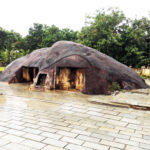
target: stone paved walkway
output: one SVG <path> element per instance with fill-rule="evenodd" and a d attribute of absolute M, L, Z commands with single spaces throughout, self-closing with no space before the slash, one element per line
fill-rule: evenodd
<path fill-rule="evenodd" d="M 49 98 L 49 100 L 33 99 L 32 101 L 27 97 L 20 97 L 13 95 L 4 95 L 0 99 L 0 150 L 121 150 L 143 150 L 150 149 L 150 111 L 143 111 L 131 109 L 99 105 L 90 103 L 85 100 L 80 100 L 78 99 L 74 100 L 70 99 L 64 100 L 64 97 L 62 95 L 62 101 L 54 101 Z"/>

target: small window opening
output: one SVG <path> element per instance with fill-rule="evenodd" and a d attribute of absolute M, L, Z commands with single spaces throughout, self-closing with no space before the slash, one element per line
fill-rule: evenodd
<path fill-rule="evenodd" d="M 39 74 L 38 80 L 36 85 L 44 86 L 46 81 L 47 74 Z"/>

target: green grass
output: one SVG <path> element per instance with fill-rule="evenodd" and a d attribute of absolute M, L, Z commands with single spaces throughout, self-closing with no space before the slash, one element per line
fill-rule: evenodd
<path fill-rule="evenodd" d="M 0 72 L 4 71 L 5 67 L 0 67 Z"/>
<path fill-rule="evenodd" d="M 148 76 L 142 75 L 140 76 L 144 79 L 148 79 L 150 77 Z"/>
<path fill-rule="evenodd" d="M 120 85 L 116 82 L 112 82 L 112 83 L 108 89 L 110 92 L 118 91 L 122 90 L 121 89 Z"/>

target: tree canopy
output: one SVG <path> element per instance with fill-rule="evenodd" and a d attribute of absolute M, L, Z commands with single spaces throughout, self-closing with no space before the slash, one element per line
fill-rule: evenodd
<path fill-rule="evenodd" d="M 85 26 L 79 31 L 74 31 L 70 29 L 66 28 L 64 29 L 60 29 L 54 25 L 49 26 L 44 24 L 34 23 L 32 27 L 29 28 L 28 36 L 22 37 L 20 34 L 13 31 L 7 31 L 0 27 L 0 64 L 5 65 L 9 63 L 15 59 L 24 55 L 36 49 L 52 46 L 55 42 L 62 40 L 74 41 L 96 49 L 99 51 L 104 53 L 108 55 L 129 66 L 138 67 L 150 65 L 150 22 L 149 18 L 143 17 L 139 19 L 131 19 L 127 18 L 123 12 L 117 9 L 111 8 L 107 10 L 103 9 L 96 12 L 95 16 L 87 16 Z"/>

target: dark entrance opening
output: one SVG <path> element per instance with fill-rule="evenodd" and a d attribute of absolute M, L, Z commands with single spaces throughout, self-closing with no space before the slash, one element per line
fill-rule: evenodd
<path fill-rule="evenodd" d="M 39 71 L 39 69 L 35 67 L 22 67 L 22 82 L 33 82 L 37 75 Z"/>
<path fill-rule="evenodd" d="M 39 74 L 37 84 L 36 85 L 44 86 L 45 84 L 46 79 L 47 75 L 48 74 Z"/>
<path fill-rule="evenodd" d="M 63 68 L 59 67 L 61 68 L 57 68 L 56 79 L 56 89 L 67 90 L 74 89 L 82 91 L 82 90 L 84 86 L 85 78 L 85 74 L 84 76 L 85 72 L 84 69 L 78 68 Z"/>

